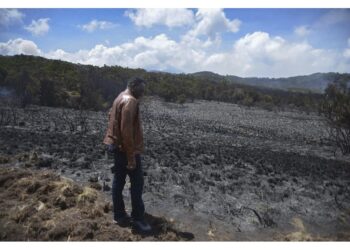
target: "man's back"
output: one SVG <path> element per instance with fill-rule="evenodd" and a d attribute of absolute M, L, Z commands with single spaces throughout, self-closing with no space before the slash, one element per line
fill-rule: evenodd
<path fill-rule="evenodd" d="M 109 116 L 108 126 L 105 137 L 103 142 L 106 144 L 113 144 L 119 147 L 121 151 L 126 152 L 129 160 L 133 159 L 134 154 L 143 152 L 144 147 L 143 142 L 143 132 L 141 123 L 141 119 L 139 109 L 139 103 L 137 99 L 132 95 L 128 89 L 119 94 L 117 98 L 114 101 L 109 113 L 108 118 Z"/>

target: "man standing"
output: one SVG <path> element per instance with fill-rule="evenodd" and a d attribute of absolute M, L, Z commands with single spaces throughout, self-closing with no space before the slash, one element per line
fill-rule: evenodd
<path fill-rule="evenodd" d="M 144 95 L 145 83 L 142 79 L 135 77 L 128 81 L 127 89 L 119 94 L 114 101 L 109 113 L 109 119 L 107 131 L 103 142 L 108 145 L 108 150 L 114 153 L 114 159 L 115 161 L 113 169 L 114 177 L 112 187 L 112 194 L 114 213 L 114 221 L 121 226 L 125 226 L 129 225 L 131 217 L 126 213 L 122 192 L 125 184 L 126 174 L 130 179 L 131 185 L 130 189 L 131 195 L 132 211 L 131 215 L 134 227 L 141 232 L 147 232 L 151 230 L 150 225 L 144 221 L 144 204 L 142 198 L 142 194 L 144 181 L 140 155 L 143 151 L 144 147 L 143 142 L 143 133 L 139 108 L 139 100 Z"/>

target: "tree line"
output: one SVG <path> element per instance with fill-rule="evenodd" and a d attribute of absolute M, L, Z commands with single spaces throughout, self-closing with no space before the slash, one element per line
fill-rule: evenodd
<path fill-rule="evenodd" d="M 29 104 L 57 107 L 66 107 L 84 110 L 107 110 L 111 105 L 115 97 L 126 88 L 127 82 L 131 77 L 136 76 L 144 78 L 146 82 L 146 95 L 153 95 L 158 96 L 169 102 L 192 102 L 197 99 L 235 103 L 249 107 L 258 106 L 269 110 L 294 109 L 310 112 L 315 111 L 324 116 L 328 124 L 330 137 L 343 153 L 350 153 L 350 74 L 334 74 L 335 78 L 328 86 L 323 94 L 306 91 L 289 91 L 246 85 L 233 81 L 229 81 L 224 77 L 218 77 L 213 74 L 175 74 L 159 72 L 148 72 L 143 69 L 134 69 L 117 66 L 107 66 L 99 67 L 88 65 L 75 64 L 63 61 L 46 59 L 41 57 L 21 55 L 13 56 L 0 56 L 0 102 L 6 104 L 6 97 L 16 101 L 7 103 L 18 103 L 23 107 Z M 4 116 L 6 121 L 13 118 L 13 112 L 6 111 L 8 115 Z"/>
<path fill-rule="evenodd" d="M 146 95 L 155 95 L 161 97 L 166 101 L 180 103 L 189 102 L 199 99 L 235 103 L 248 106 L 259 106 L 270 110 L 283 108 L 301 109 L 307 111 L 316 111 L 323 95 L 309 92 L 288 91 L 252 86 L 236 83 L 223 78 L 211 78 L 205 79 L 194 74 L 175 74 L 159 72 L 148 72 L 143 69 L 134 69 L 117 66 L 106 66 L 100 67 L 88 65 L 75 64 L 63 61 L 46 59 L 41 57 L 21 55 L 14 56 L 0 56 L 0 87 L 11 89 L 20 98 L 22 105 L 34 104 L 57 107 L 57 106 L 97 110 L 103 110 L 109 107 L 117 94 L 126 88 L 127 80 L 133 76 L 138 76 L 146 79 Z"/>

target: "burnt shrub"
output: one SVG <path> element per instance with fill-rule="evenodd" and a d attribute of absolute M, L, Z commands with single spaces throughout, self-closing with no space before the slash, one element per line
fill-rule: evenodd
<path fill-rule="evenodd" d="M 321 114 L 325 117 L 328 125 L 329 139 L 339 148 L 343 154 L 350 154 L 350 89 L 349 82 L 350 84 L 350 79 L 340 79 L 333 84 L 329 84 L 325 91 L 324 99 L 321 105 L 320 110 Z"/>

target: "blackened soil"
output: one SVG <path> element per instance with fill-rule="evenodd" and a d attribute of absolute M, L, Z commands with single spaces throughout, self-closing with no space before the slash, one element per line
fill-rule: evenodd
<path fill-rule="evenodd" d="M 326 128 L 321 118 L 315 114 L 308 115 L 295 112 L 272 112 L 223 103 L 202 101 L 181 105 L 164 103 L 156 98 L 146 99 L 142 106 L 142 114 L 146 149 L 142 157 L 145 174 L 144 200 L 147 211 L 154 216 L 163 217 L 174 224 L 179 232 L 189 232 L 194 234 L 195 240 L 350 240 L 350 159 L 335 152 L 335 148 L 327 139 Z M 110 190 L 113 177 L 109 169 L 113 164 L 113 158 L 106 153 L 102 143 L 107 121 L 107 113 L 99 112 L 86 112 L 88 131 L 83 131 L 78 122 L 81 116 L 77 111 L 38 107 L 33 107 L 26 110 L 19 110 L 22 126 L 15 125 L 2 127 L 0 133 L 0 163 L 5 167 L 10 165 L 22 169 L 52 170 L 77 182 L 102 191 L 110 201 Z M 130 213 L 129 181 L 124 191 L 126 204 Z M 63 114 L 68 121 L 57 119 Z M 69 120 L 77 123 L 69 124 Z"/>

